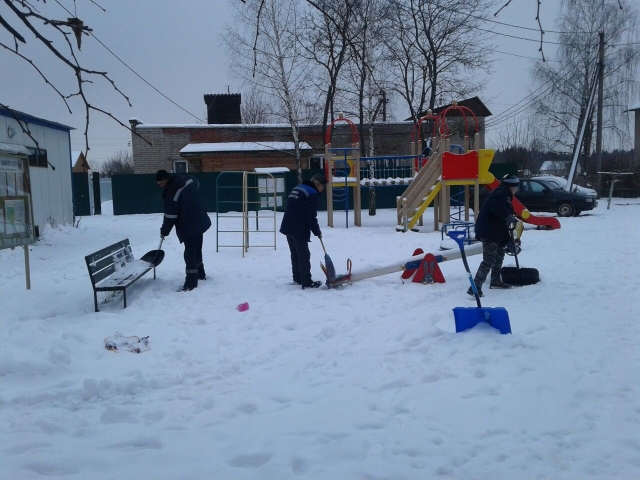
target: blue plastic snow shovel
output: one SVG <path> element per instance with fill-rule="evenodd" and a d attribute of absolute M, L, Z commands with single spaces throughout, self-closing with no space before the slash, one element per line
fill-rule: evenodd
<path fill-rule="evenodd" d="M 501 334 L 512 333 L 508 313 L 504 307 L 482 307 L 479 295 L 467 261 L 464 249 L 464 243 L 465 231 L 450 231 L 446 234 L 451 238 L 456 241 L 461 251 L 461 256 L 473 291 L 477 302 L 477 307 L 457 307 L 453 308 L 456 328 L 456 333 L 464 331 L 473 328 L 479 323 L 484 321 L 501 332 Z"/>

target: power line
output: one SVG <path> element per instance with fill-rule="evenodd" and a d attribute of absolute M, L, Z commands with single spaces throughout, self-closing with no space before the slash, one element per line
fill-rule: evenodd
<path fill-rule="evenodd" d="M 535 117 L 538 113 L 534 113 L 526 117 L 513 120 L 513 122 L 519 124 L 530 119 L 531 118 Z M 499 125 L 493 125 L 489 127 L 490 129 L 494 130 L 498 130 L 502 129 L 507 128 L 511 125 L 509 124 L 503 124 Z"/>
<path fill-rule="evenodd" d="M 522 111 L 523 107 L 519 107 L 518 111 L 509 115 L 505 118 L 501 119 L 500 116 L 504 116 L 507 112 L 526 100 L 530 97 L 533 97 L 536 93 L 547 85 L 554 81 L 554 79 L 550 78 L 539 87 L 524 98 L 522 100 L 487 122 L 492 125 L 496 125 L 513 117 Z M 563 67 L 559 69 L 557 73 L 560 77 L 559 80 L 563 81 L 567 79 L 568 75 L 572 73 L 571 65 L 567 63 Z M 548 88 L 539 94 L 526 105 L 529 105 L 546 93 L 554 86 L 551 84 Z"/>
<path fill-rule="evenodd" d="M 640 42 L 628 42 L 630 43 L 626 43 L 608 44 L 612 47 L 628 46 L 633 45 L 639 45 L 640 43 Z"/>
<path fill-rule="evenodd" d="M 502 33 L 491 30 L 484 29 L 480 27 L 476 27 L 476 29 L 488 33 L 495 35 L 526 41 L 545 44 L 553 45 L 572 46 L 583 47 L 592 45 L 596 44 L 586 43 L 569 43 L 546 41 L 548 40 L 533 39 Z"/>
<path fill-rule="evenodd" d="M 550 78 L 532 92 L 511 107 L 502 112 L 492 119 L 487 122 L 489 126 L 495 125 L 502 123 L 518 114 L 537 100 L 538 100 L 548 93 L 554 85 L 551 85 L 543 91 L 536 95 L 537 92 L 553 82 L 553 78 Z M 570 72 L 568 63 L 562 67 L 558 73 L 561 75 L 561 80 L 564 80 L 566 75 Z M 531 100 L 521 107 L 517 106 L 531 98 Z M 517 107 L 518 107 L 516 112 L 507 113 Z M 560 74 L 564 69 L 568 70 L 564 74 Z"/>
<path fill-rule="evenodd" d="M 167 100 L 194 118 L 204 123 L 206 123 L 204 120 L 193 114 L 187 110 L 163 93 L 144 78 L 139 74 L 110 49 L 91 31 L 89 31 L 89 35 L 93 37 L 96 41 L 127 68 L 145 83 Z M 57 0 L 56 3 L 70 15 L 74 15 Z"/>
<path fill-rule="evenodd" d="M 499 53 L 505 55 L 513 56 L 517 57 L 522 58 L 539 61 L 541 60 L 540 58 L 532 57 L 521 55 L 505 52 L 493 49 L 491 53 Z M 548 59 L 545 61 L 549 62 L 553 62 L 562 63 L 561 61 L 557 60 L 548 60 Z"/>
<path fill-rule="evenodd" d="M 513 28 L 530 31 L 540 32 L 540 28 L 527 27 L 508 23 L 490 19 L 485 17 L 474 15 L 469 12 L 458 10 L 451 7 L 438 6 L 439 10 L 447 11 L 463 15 L 483 21 Z M 543 29 L 544 33 L 568 34 L 577 33 L 575 32 L 557 31 L 555 30 Z M 414 12 L 408 7 L 395 1 L 390 2 L 394 3 L 398 6 L 413 14 Z M 595 33 L 593 32 L 581 32 L 584 33 Z"/>
<path fill-rule="evenodd" d="M 535 95 L 537 91 L 543 88 L 548 84 L 554 81 L 554 79 L 550 78 L 539 87 L 520 101 L 508 109 L 500 113 L 494 118 L 487 122 L 486 127 L 494 127 L 511 119 L 523 112 L 534 103 L 548 95 L 553 88 L 553 85 L 549 85 L 546 89 L 539 94 Z M 569 65 L 565 65 L 558 73 L 559 74 L 564 69 L 568 70 L 562 75 L 561 73 L 560 81 L 566 80 L 573 72 L 569 69 Z M 532 98 L 528 102 L 507 115 L 506 113 L 525 101 L 530 97 Z"/>
<path fill-rule="evenodd" d="M 121 59 L 111 50 L 92 33 L 89 34 L 119 61 L 140 79 L 154 90 L 163 97 L 176 106 L 194 118 L 206 124 L 206 122 L 197 116 L 193 114 L 187 110 L 163 93 L 145 79 L 126 63 Z"/>
<path fill-rule="evenodd" d="M 546 93 L 547 89 L 538 95 L 535 94 L 543 88 L 553 80 L 549 79 L 540 86 L 535 90 L 526 96 L 518 102 L 494 117 L 490 120 L 487 121 L 487 126 L 496 125 L 494 124 L 502 123 L 503 119 L 502 117 L 507 117 L 507 119 L 512 117 L 511 113 L 508 112 L 517 107 L 522 103 L 535 96 L 534 100 L 538 99 L 542 94 Z"/>

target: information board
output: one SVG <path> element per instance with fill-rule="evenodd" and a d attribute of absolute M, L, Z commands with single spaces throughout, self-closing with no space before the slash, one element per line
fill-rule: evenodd
<path fill-rule="evenodd" d="M 35 235 L 33 221 L 32 205 L 28 161 L 27 157 L 0 153 L 0 249 L 27 245 L 35 242 Z"/>

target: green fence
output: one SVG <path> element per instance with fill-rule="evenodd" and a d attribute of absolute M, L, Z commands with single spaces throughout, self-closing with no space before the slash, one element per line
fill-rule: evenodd
<path fill-rule="evenodd" d="M 88 180 L 88 175 L 85 173 L 78 173 L 72 172 L 72 185 L 73 207 L 73 212 L 75 216 L 86 216 L 91 215 L 90 208 L 90 196 Z"/>
<path fill-rule="evenodd" d="M 113 210 L 114 215 L 121 215 L 159 213 L 163 213 L 163 203 L 161 197 L 161 191 L 155 180 L 155 174 L 128 174 L 112 176 Z M 241 183 L 242 175 L 224 175 L 224 183 L 220 183 L 221 189 L 218 196 L 220 203 L 221 213 L 238 209 L 238 204 L 242 199 Z M 197 178 L 200 183 L 199 193 L 207 212 L 216 212 L 216 183 L 219 172 L 212 173 L 194 173 L 189 175 Z M 396 197 L 402 195 L 408 185 L 393 185 L 389 186 L 376 186 L 376 209 L 396 208 Z M 491 165 L 490 170 L 498 179 L 507 173 L 518 173 L 515 164 L 497 164 Z M 297 174 L 294 170 L 285 174 L 285 188 L 287 193 L 297 185 Z M 361 192 L 361 201 L 364 211 L 368 209 L 370 187 L 362 187 Z M 324 173 L 318 169 L 303 170 L 303 178 L 307 179 L 316 173 Z M 318 209 L 322 211 L 326 210 L 326 197 L 323 193 L 320 198 Z M 344 210 L 345 206 L 344 202 L 334 201 L 334 210 Z M 350 195 L 349 209 L 353 209 L 353 199 Z M 452 194 L 458 190 L 452 189 Z"/>

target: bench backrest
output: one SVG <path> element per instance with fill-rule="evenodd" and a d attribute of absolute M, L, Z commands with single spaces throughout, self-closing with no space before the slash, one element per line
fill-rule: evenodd
<path fill-rule="evenodd" d="M 130 243 L 128 238 L 118 242 L 89 255 L 85 256 L 85 259 L 92 283 L 94 287 L 98 283 L 102 280 L 110 276 L 127 264 L 135 260 Z"/>

